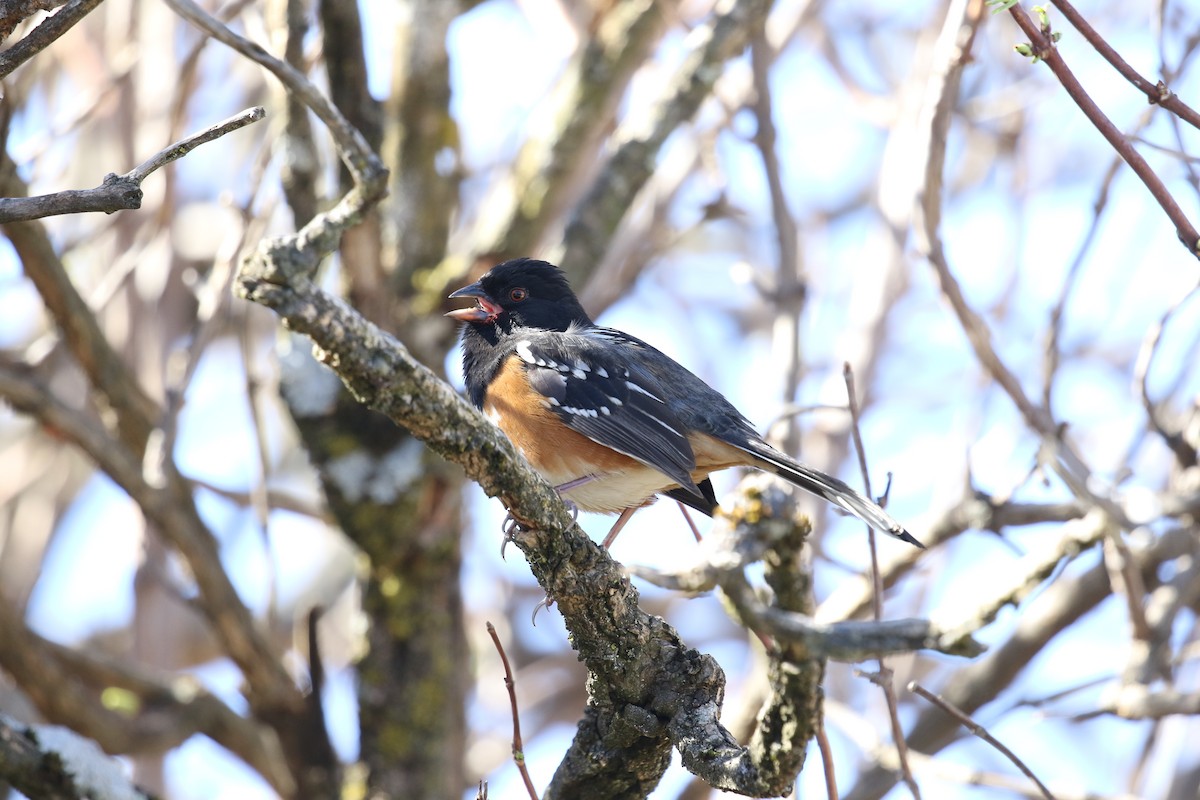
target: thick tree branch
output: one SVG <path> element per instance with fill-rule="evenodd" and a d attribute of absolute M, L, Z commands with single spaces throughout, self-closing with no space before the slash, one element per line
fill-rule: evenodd
<path fill-rule="evenodd" d="M 119 764 L 103 754 L 95 744 L 64 728 L 44 725 L 27 725 L 0 715 L 0 782 L 17 790 L 25 796 L 42 800 L 89 800 L 93 798 L 143 798 L 149 800 L 150 796 L 130 784 Z"/>

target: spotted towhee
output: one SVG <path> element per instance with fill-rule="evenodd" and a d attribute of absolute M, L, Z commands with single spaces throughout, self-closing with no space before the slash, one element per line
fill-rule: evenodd
<path fill-rule="evenodd" d="M 475 305 L 447 314 L 463 323 L 464 375 L 469 396 L 509 437 L 534 468 L 581 510 L 622 514 L 614 532 L 633 511 L 663 493 L 711 516 L 718 505 L 708 475 L 722 469 L 745 465 L 772 473 L 854 514 L 874 528 L 918 547 L 924 547 L 885 511 L 836 478 L 800 463 L 767 444 L 731 403 L 688 370 L 653 347 L 623 332 L 593 324 L 558 268 L 545 262 L 521 257 L 496 266 L 478 281 L 451 294 L 450 298 L 475 298 Z"/>

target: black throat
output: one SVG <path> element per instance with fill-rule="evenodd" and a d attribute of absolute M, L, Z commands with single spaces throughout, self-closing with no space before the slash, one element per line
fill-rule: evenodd
<path fill-rule="evenodd" d="M 483 408 L 487 387 L 499 370 L 504 360 L 515 348 L 514 330 L 510 323 L 503 326 L 498 322 L 489 324 L 469 323 L 464 325 L 462 337 L 463 355 L 463 372 L 468 397 L 477 408 Z"/>
<path fill-rule="evenodd" d="M 594 324 L 575 297 L 566 289 L 566 295 L 551 302 L 531 302 L 518 309 L 506 310 L 491 322 L 469 322 L 464 327 L 462 337 L 464 378 L 468 396 L 476 408 L 482 408 L 488 387 L 507 357 L 512 354 L 521 338 L 529 336 L 524 331 L 565 331 L 572 327 L 591 328 Z"/>

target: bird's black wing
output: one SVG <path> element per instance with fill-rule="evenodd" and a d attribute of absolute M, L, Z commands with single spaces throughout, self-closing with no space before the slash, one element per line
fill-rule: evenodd
<path fill-rule="evenodd" d="M 642 375 L 672 389 L 668 402 L 686 430 L 707 434 L 747 453 L 747 464 L 772 473 L 855 515 L 877 530 L 919 547 L 924 546 L 874 502 L 865 498 L 841 480 L 799 462 L 767 444 L 754 429 L 750 422 L 725 398 L 684 367 L 650 345 L 620 331 L 594 327 L 588 335 L 613 343 L 613 347 L 624 348 L 629 357 L 627 361 L 635 378 Z M 702 505 L 689 502 L 693 506 L 704 512 Z"/>
<path fill-rule="evenodd" d="M 661 472 L 701 500 L 705 497 L 690 476 L 696 464 L 685 427 L 664 400 L 665 391 L 652 376 L 631 373 L 620 343 L 573 330 L 565 332 L 531 329 L 514 334 L 513 351 L 524 364 L 531 386 L 545 398 L 552 409 L 570 428 L 599 443 L 631 457 Z"/>

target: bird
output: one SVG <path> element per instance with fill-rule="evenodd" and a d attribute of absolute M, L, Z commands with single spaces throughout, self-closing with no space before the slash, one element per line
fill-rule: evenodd
<path fill-rule="evenodd" d="M 874 529 L 924 550 L 924 546 L 879 506 L 837 478 L 800 462 L 765 442 L 750 422 L 722 395 L 682 365 L 649 344 L 622 331 L 597 325 L 584 310 L 562 270 L 543 260 L 518 257 L 493 267 L 477 281 L 448 295 L 451 299 L 472 298 L 474 305 L 450 311 L 446 316 L 461 322 L 463 376 L 468 399 L 505 433 L 531 466 L 579 510 L 620 515 L 604 543 L 608 546 L 633 512 L 664 494 L 712 517 L 719 505 L 709 475 L 728 468 L 748 467 L 771 473 L 854 515 Z"/>

